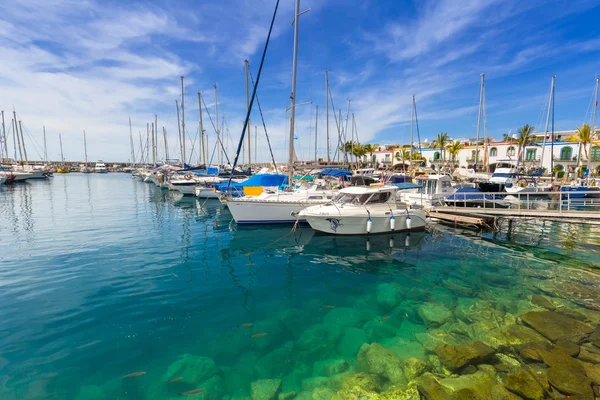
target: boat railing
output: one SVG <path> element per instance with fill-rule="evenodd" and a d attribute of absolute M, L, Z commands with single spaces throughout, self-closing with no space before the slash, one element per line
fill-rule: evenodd
<path fill-rule="evenodd" d="M 451 203 L 444 200 L 445 205 L 458 209 L 463 209 L 466 207 L 477 208 L 506 209 L 518 211 L 525 210 L 535 210 L 546 209 L 560 212 L 565 211 L 591 211 L 600 212 L 600 197 L 582 197 L 581 192 L 562 191 L 564 192 L 553 191 L 551 192 L 540 192 L 514 193 L 510 194 L 506 192 L 482 192 L 476 193 L 470 192 L 464 192 L 464 201 L 460 196 L 460 192 L 454 194 L 454 199 Z M 468 206 L 474 202 L 481 203 L 477 206 Z"/>

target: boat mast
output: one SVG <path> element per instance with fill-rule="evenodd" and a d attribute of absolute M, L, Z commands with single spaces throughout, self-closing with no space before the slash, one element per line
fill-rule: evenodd
<path fill-rule="evenodd" d="M 205 167 L 206 166 L 205 145 L 205 133 L 203 127 L 203 119 L 201 101 L 201 92 L 198 92 L 199 116 L 199 121 L 200 137 L 201 141 L 200 146 L 201 144 L 201 151 L 202 163 Z"/>
<path fill-rule="evenodd" d="M 316 105 L 315 122 L 315 165 L 318 165 L 318 140 L 317 142 L 318 136 L 318 105 Z"/>
<path fill-rule="evenodd" d="M 595 124 L 597 107 L 598 105 L 598 96 L 600 77 L 596 77 L 595 95 L 594 104 L 592 116 L 591 127 L 591 131 L 590 136 L 592 141 L 593 141 L 596 131 Z M 590 152 L 588 153 L 586 170 L 587 168 L 588 172 L 589 170 L 591 154 L 591 144 L 590 146 Z M 588 181 L 590 176 L 589 172 L 588 173 Z"/>
<path fill-rule="evenodd" d="M 410 153 L 409 155 L 411 168 L 413 165 L 413 161 L 412 163 L 413 157 L 414 133 L 414 117 L 415 99 L 415 95 L 412 96 L 411 109 L 411 118 L 410 139 Z"/>
<path fill-rule="evenodd" d="M 245 66 L 246 91 L 246 110 L 248 113 L 249 107 L 249 63 L 247 59 L 244 60 Z M 250 171 L 251 169 L 251 131 L 250 120 L 249 120 L 247 125 L 248 143 L 248 167 Z"/>
<path fill-rule="evenodd" d="M 59 139 L 61 154 L 61 158 L 62 166 L 64 166 L 64 158 L 62 142 L 62 138 L 60 132 L 59 134 Z"/>
<path fill-rule="evenodd" d="M 216 119 L 216 129 L 217 141 L 221 143 L 221 149 L 220 154 L 219 165 L 223 165 L 223 146 L 221 141 L 220 139 L 219 128 L 218 107 L 217 86 L 216 82 L 214 85 L 215 111 Z"/>
<path fill-rule="evenodd" d="M 357 144 L 354 143 L 355 125 L 355 115 L 353 111 L 352 116 L 352 151 L 351 156 L 354 155 L 355 160 L 356 168 L 358 168 L 358 157 L 355 152 L 354 150 Z"/>
<path fill-rule="evenodd" d="M 555 80 L 555 76 L 552 76 L 551 83 L 549 98 L 548 105 L 546 123 L 545 122 L 544 138 L 542 152 L 540 160 L 540 168 L 542 168 L 542 164 L 544 159 L 545 152 L 546 140 L 548 134 L 550 119 L 551 109 L 553 101 L 554 84 Z M 554 171 L 550 171 L 551 175 Z M 551 159 L 553 157 L 552 153 L 551 155 Z"/>
<path fill-rule="evenodd" d="M 135 154 L 133 138 L 132 131 L 131 119 L 129 116 L 130 139 L 131 158 L 131 166 L 132 168 L 135 163 Z"/>
<path fill-rule="evenodd" d="M 25 160 L 25 164 L 29 165 L 28 164 L 28 159 L 26 151 L 25 143 L 23 134 L 22 125 L 22 121 L 19 121 L 19 126 L 21 137 L 21 139 L 23 150 Z"/>
<path fill-rule="evenodd" d="M 155 157 L 158 161 L 158 142 L 159 144 L 158 137 L 158 132 L 157 115 L 155 114 L 154 130 L 155 140 L 155 146 L 154 150 L 155 154 Z M 165 163 L 166 165 L 166 161 L 165 159 Z"/>
<path fill-rule="evenodd" d="M 175 100 L 176 104 L 177 115 L 178 127 L 178 137 L 180 149 L 179 148 L 180 156 L 182 161 L 181 165 L 183 168 L 183 162 L 184 164 L 183 157 L 183 149 L 182 144 L 181 129 L 180 118 L 179 109 L 178 100 Z"/>
<path fill-rule="evenodd" d="M 480 93 L 480 97 L 478 114 L 477 127 L 476 150 L 475 149 L 474 169 L 475 173 L 477 171 L 478 157 L 479 145 L 480 133 L 481 123 L 482 107 L 483 101 L 484 79 L 484 75 L 482 72 L 481 76 Z"/>
<path fill-rule="evenodd" d="M 485 86 L 483 89 L 483 102 L 482 106 L 483 110 L 483 114 L 484 136 L 484 154 L 485 152 L 484 159 L 485 171 L 489 173 L 489 163 L 488 150 L 489 146 L 487 126 L 487 106 L 486 101 Z"/>
<path fill-rule="evenodd" d="M 162 128 L 163 132 L 163 136 L 165 149 L 165 164 L 169 164 L 168 163 L 169 156 L 168 153 L 167 136 L 165 127 Z"/>
<path fill-rule="evenodd" d="M 8 150 L 8 145 L 6 136 L 5 123 L 4 112 L 3 110 L 1 111 L 2 117 L 2 122 L 3 136 L 4 148 L 7 161 L 9 157 Z"/>
<path fill-rule="evenodd" d="M 289 152 L 288 156 L 289 174 L 289 180 L 288 184 L 291 189 L 292 186 L 293 169 L 294 159 L 294 146 L 295 124 L 295 110 L 297 94 L 296 89 L 297 66 L 298 46 L 299 22 L 300 4 L 300 0 L 295 0 L 294 23 L 294 34 L 293 57 L 292 82 L 291 105 L 290 131 L 289 138 Z"/>
<path fill-rule="evenodd" d="M 47 151 L 46 134 L 45 130 L 45 126 L 43 126 L 43 130 L 44 148 L 44 162 L 46 163 L 48 162 Z M 3 130 L 4 128 L 4 117 L 3 119 Z M 8 152 L 7 150 L 7 154 L 8 156 Z"/>
<path fill-rule="evenodd" d="M 23 157 L 21 147 L 21 143 L 18 130 L 16 114 L 16 111 L 13 110 L 13 126 L 14 124 L 13 132 L 13 136 L 17 135 L 16 136 L 16 141 L 18 148 L 21 162 L 23 161 Z M 15 152 L 15 160 L 16 158 L 16 150 Z"/>
<path fill-rule="evenodd" d="M 182 144 L 182 150 L 183 160 L 184 166 L 187 159 L 186 158 L 186 153 L 185 132 L 185 124 L 184 103 L 184 76 L 181 76 L 181 116 Z"/>
<path fill-rule="evenodd" d="M 150 129 L 152 148 L 152 160 L 154 167 L 156 164 L 156 151 L 155 132 L 154 134 L 155 126 L 153 121 L 150 126 L 152 128 Z"/>
<path fill-rule="evenodd" d="M 257 162 L 257 131 L 257 127 L 255 124 L 255 133 L 254 150 L 254 158 L 256 164 Z"/>
<path fill-rule="evenodd" d="M 327 157 L 327 161 L 328 165 L 331 163 L 330 152 L 329 126 L 329 89 L 328 76 L 328 72 L 327 70 L 325 71 L 326 77 L 326 137 Z"/>
<path fill-rule="evenodd" d="M 87 168 L 88 160 L 87 151 L 86 134 L 85 130 L 83 131 L 84 137 L 84 151 L 85 161 L 85 165 Z"/>

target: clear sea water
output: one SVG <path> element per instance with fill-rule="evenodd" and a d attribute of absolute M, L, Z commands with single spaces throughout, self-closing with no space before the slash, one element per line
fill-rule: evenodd
<path fill-rule="evenodd" d="M 532 293 L 521 287 L 521 270 L 569 267 L 592 269 L 600 265 L 600 231 L 597 227 L 538 222 L 522 223 L 510 234 L 477 233 L 435 226 L 420 234 L 364 237 L 314 236 L 310 228 L 272 227 L 237 227 L 227 209 L 217 201 L 186 198 L 132 178 L 127 174 L 86 175 L 71 173 L 43 181 L 0 187 L 0 399 L 170 399 L 187 390 L 206 389 L 194 398 L 215 399 L 244 398 L 249 395 L 251 382 L 260 378 L 283 378 L 283 391 L 307 391 L 306 378 L 320 375 L 313 364 L 322 359 L 347 359 L 351 368 L 361 343 L 377 341 L 399 348 L 400 353 L 423 359 L 424 349 L 414 336 L 427 330 L 416 310 L 421 303 L 437 302 L 451 309 L 460 299 L 443 285 L 450 280 L 472 290 L 471 296 L 500 295 L 518 302 Z M 410 295 L 410 302 L 399 307 L 388 290 L 393 286 Z M 146 372 L 138 376 L 122 378 L 134 372 Z"/>

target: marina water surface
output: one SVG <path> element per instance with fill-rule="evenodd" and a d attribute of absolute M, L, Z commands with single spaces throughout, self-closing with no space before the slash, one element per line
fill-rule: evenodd
<path fill-rule="evenodd" d="M 543 313 L 594 328 L 600 323 L 599 280 L 594 270 L 600 263 L 600 229 L 584 225 L 532 222 L 518 225 L 514 232 L 478 234 L 430 225 L 425 232 L 366 237 L 337 237 L 315 234 L 308 227 L 236 227 L 227 209 L 218 201 L 186 198 L 120 174 L 72 174 L 0 188 L 0 399 L 174 399 L 183 396 L 198 399 L 418 399 L 417 384 L 441 382 L 444 393 L 461 390 L 460 381 L 483 398 L 526 366 L 548 372 L 544 362 L 524 357 L 521 345 L 540 341 L 548 352 L 556 341 L 532 320 L 525 324 L 520 317 L 528 313 Z M 449 363 L 439 344 L 457 346 L 478 342 L 494 350 L 484 358 L 465 366 Z M 552 387 L 543 387 L 544 395 L 557 392 L 557 378 L 550 376 Z"/>

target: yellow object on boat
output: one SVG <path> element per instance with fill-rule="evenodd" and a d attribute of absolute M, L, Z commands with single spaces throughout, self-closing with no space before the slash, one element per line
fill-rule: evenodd
<path fill-rule="evenodd" d="M 69 173 L 70 171 L 71 170 L 60 168 L 59 168 L 55 171 L 58 173 Z"/>
<path fill-rule="evenodd" d="M 258 196 L 262 193 L 263 189 L 262 186 L 244 186 L 244 195 L 247 196 Z"/>

